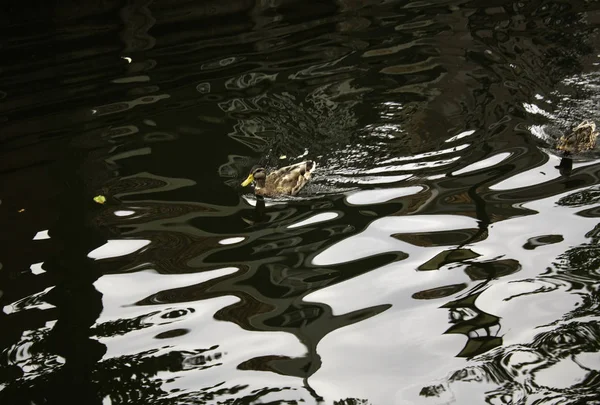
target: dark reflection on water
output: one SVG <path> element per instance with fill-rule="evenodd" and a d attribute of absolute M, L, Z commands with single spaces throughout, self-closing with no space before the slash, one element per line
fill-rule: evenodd
<path fill-rule="evenodd" d="M 6 6 L 1 19 L 0 103 L 2 252 L 0 258 L 0 403 L 63 403 L 71 398 L 97 404 L 312 403 L 359 404 L 420 403 L 581 403 L 598 399 L 598 179 L 597 150 L 565 158 L 552 149 L 562 133 L 583 119 L 597 120 L 599 4 L 587 2 L 484 2 L 326 1 L 235 1 L 192 2 L 110 1 L 81 5 Z M 271 167 L 313 158 L 319 166 L 314 179 L 297 199 L 257 200 L 238 185 L 255 163 Z M 92 199 L 100 194 L 107 198 L 102 206 Z"/>

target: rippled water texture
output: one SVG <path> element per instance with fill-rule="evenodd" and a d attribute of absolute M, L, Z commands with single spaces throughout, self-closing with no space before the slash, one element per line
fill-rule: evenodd
<path fill-rule="evenodd" d="M 591 1 L 496 1 L 274 0 L 63 2 L 8 2 L 0 7 L 0 219 L 0 404 L 262 404 L 591 404 L 600 402 L 600 225 L 600 148 L 566 157 L 555 149 L 558 138 L 585 118 L 600 124 L 600 3 Z M 271 169 L 307 159 L 317 162 L 313 180 L 297 197 L 260 200 L 240 184 L 256 163 Z"/>

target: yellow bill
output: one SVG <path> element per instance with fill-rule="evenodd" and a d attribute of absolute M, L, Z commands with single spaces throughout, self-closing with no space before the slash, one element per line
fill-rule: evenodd
<path fill-rule="evenodd" d="M 243 183 L 240 184 L 244 187 L 245 187 L 252 183 L 254 181 L 254 177 L 251 173 Z"/>

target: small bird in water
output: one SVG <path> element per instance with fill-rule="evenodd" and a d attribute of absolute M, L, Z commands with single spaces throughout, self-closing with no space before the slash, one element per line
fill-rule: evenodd
<path fill-rule="evenodd" d="M 563 135 L 557 142 L 556 149 L 563 151 L 567 154 L 570 154 L 584 152 L 592 149 L 595 147 L 598 133 L 594 122 L 585 120 L 575 127 L 571 133 L 567 135 Z"/>
<path fill-rule="evenodd" d="M 598 135 L 594 121 L 585 120 L 574 128 L 570 134 L 561 136 L 556 145 L 556 149 L 564 152 L 559 165 L 560 166 L 556 166 L 562 176 L 568 176 L 572 173 L 573 163 L 572 155 L 575 154 L 589 151 L 595 148 Z"/>
<path fill-rule="evenodd" d="M 254 182 L 254 191 L 256 195 L 270 197 L 281 195 L 288 195 L 295 196 L 307 183 L 316 167 L 315 161 L 305 161 L 296 164 L 284 167 L 268 173 L 265 168 L 258 166 L 254 166 L 246 179 L 241 185 L 245 187 Z"/>

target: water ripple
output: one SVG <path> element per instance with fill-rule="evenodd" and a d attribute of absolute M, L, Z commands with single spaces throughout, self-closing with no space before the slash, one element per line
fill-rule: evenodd
<path fill-rule="evenodd" d="M 579 0 L 570 2 L 362 1 L 313 2 L 310 6 L 298 1 L 212 2 L 130 2 L 123 7 L 110 3 L 30 8 L 8 7 L 3 14 L 0 72 L 1 207 L 6 254 L 0 255 L 0 403 L 66 402 L 74 386 L 91 403 L 243 403 L 380 404 L 447 403 L 591 403 L 598 398 L 599 302 L 598 148 L 568 157 L 555 149 L 557 140 L 583 119 L 598 121 L 597 3 Z M 307 159 L 319 163 L 312 181 L 298 196 L 261 200 L 239 185 L 256 163 L 269 169 Z"/>

